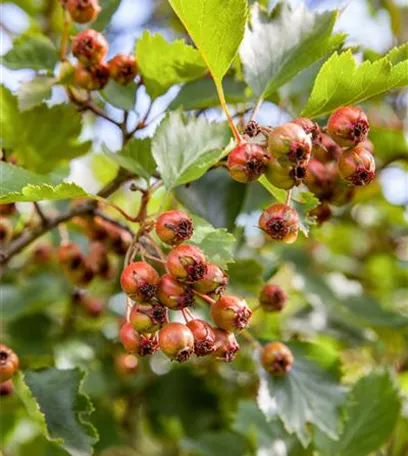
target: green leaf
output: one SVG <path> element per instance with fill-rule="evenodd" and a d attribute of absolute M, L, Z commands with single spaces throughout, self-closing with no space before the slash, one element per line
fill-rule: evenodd
<path fill-rule="evenodd" d="M 105 145 L 103 148 L 103 152 L 120 166 L 142 177 L 147 180 L 149 180 L 156 168 L 156 163 L 152 155 L 151 138 L 146 138 L 142 139 L 136 138 L 132 138 L 127 144 L 123 150 L 117 153 L 112 153 Z"/>
<path fill-rule="evenodd" d="M 45 173 L 50 171 L 62 163 L 87 153 L 91 145 L 91 141 L 81 142 L 77 141 L 82 129 L 82 117 L 73 106 L 66 104 L 61 104 L 50 107 L 43 104 L 25 112 L 20 112 L 17 107 L 17 100 L 4 86 L 0 86 L 0 98 L 2 102 L 2 113 L 0 126 L 2 130 L 2 139 L 13 152 L 22 165 L 34 171 Z M 54 127 L 58 119 L 58 128 Z"/>
<path fill-rule="evenodd" d="M 136 98 L 137 87 L 136 83 L 133 82 L 125 86 L 120 85 L 111 79 L 107 85 L 100 93 L 105 100 L 113 106 L 119 109 L 130 111 L 134 110 Z"/>
<path fill-rule="evenodd" d="M 402 87 L 408 84 L 408 43 L 398 48 L 394 49 L 384 57 L 373 62 L 365 61 L 358 67 L 351 50 L 340 54 L 336 52 L 324 63 L 316 78 L 312 92 L 301 115 L 305 117 L 318 117 L 331 112 L 341 106 L 359 103 L 369 98 L 380 94 L 389 90 Z"/>
<path fill-rule="evenodd" d="M 205 65 L 198 51 L 181 40 L 175 41 L 171 43 L 167 42 L 161 34 L 151 35 L 147 29 L 138 40 L 136 46 L 136 55 L 146 89 L 153 99 L 157 98 L 167 92 L 170 87 L 176 84 L 193 80 L 202 76 L 207 70 Z"/>
<path fill-rule="evenodd" d="M 228 267 L 229 285 L 236 293 L 250 293 L 253 295 L 257 295 L 263 282 L 262 277 L 263 271 L 263 267 L 257 260 L 250 258 L 245 259 L 238 259 Z"/>
<path fill-rule="evenodd" d="M 323 349 L 313 344 L 305 343 L 288 344 L 294 356 L 294 362 L 290 373 L 280 377 L 271 375 L 260 368 L 261 383 L 258 395 L 258 405 L 268 418 L 278 415 L 289 433 L 295 433 L 304 447 L 308 446 L 312 440 L 309 424 L 313 424 L 323 432 L 332 438 L 337 439 L 341 430 L 340 409 L 343 405 L 346 397 L 345 390 L 340 384 L 340 375 L 337 369 L 330 369 L 323 363 L 327 356 Z"/>
<path fill-rule="evenodd" d="M 19 87 L 17 93 L 18 102 L 19 110 L 22 111 L 30 110 L 32 108 L 40 104 L 45 100 L 51 98 L 52 94 L 52 86 L 56 83 L 56 79 L 52 77 L 42 76 L 38 76 L 32 80 L 27 82 L 23 82 Z"/>
<path fill-rule="evenodd" d="M 152 151 L 165 185 L 168 189 L 197 179 L 222 158 L 225 153 L 224 149 L 228 144 L 230 137 L 230 133 L 226 123 L 211 123 L 203 117 L 188 119 L 179 111 L 169 113 L 157 128 L 152 144 Z"/>
<path fill-rule="evenodd" d="M 93 407 L 88 397 L 79 391 L 85 375 L 78 369 L 59 370 L 52 368 L 38 372 L 26 371 L 24 375 L 20 373 L 16 379 L 16 390 L 31 416 L 41 425 L 42 432 L 48 440 L 60 444 L 71 456 L 87 456 L 92 453 L 92 446 L 98 439 L 96 430 L 88 420 Z"/>
<path fill-rule="evenodd" d="M 193 439 L 185 439 L 181 441 L 182 448 L 191 454 L 203 456 L 242 456 L 245 452 L 246 445 L 243 437 L 235 433 L 228 431 L 223 431 L 221 432 L 209 432 L 201 434 Z"/>
<path fill-rule="evenodd" d="M 292 7 L 288 5 L 278 7 L 276 13 L 270 16 L 262 12 L 257 5 L 252 9 L 251 26 L 247 28 L 244 39 L 239 49 L 244 71 L 245 79 L 257 97 L 268 97 L 302 70 L 308 67 L 330 53 L 344 41 L 344 35 L 331 35 L 337 16 L 337 11 L 328 11 L 321 14 L 307 11 L 306 6 L 301 6 Z"/>
<path fill-rule="evenodd" d="M 194 229 L 194 233 L 188 243 L 196 245 L 201 248 L 209 260 L 214 263 L 223 268 L 229 263 L 234 261 L 234 257 L 233 250 L 235 242 L 235 238 L 232 234 L 228 233 L 226 229 L 216 229 L 204 220 L 193 215 Z"/>
<path fill-rule="evenodd" d="M 310 226 L 317 224 L 315 218 L 309 215 L 310 211 L 320 205 L 320 201 L 314 194 L 310 192 L 306 192 L 302 191 L 294 194 L 292 198 L 293 202 L 293 206 L 298 213 L 299 217 L 299 228 L 307 238 L 309 234 Z"/>
<path fill-rule="evenodd" d="M 19 37 L 13 42 L 13 46 L 5 55 L 1 57 L 1 63 L 7 67 L 15 70 L 20 69 L 47 70 L 53 71 L 58 59 L 58 55 L 57 50 L 50 39 L 42 35 L 32 35 L 26 34 Z"/>
<path fill-rule="evenodd" d="M 4 162 L 0 162 L 0 203 L 22 202 L 69 199 L 86 196 L 90 196 L 86 191 L 74 183 L 61 182 L 59 178 L 49 175 L 40 175 Z"/>
<path fill-rule="evenodd" d="M 236 54 L 244 35 L 245 25 L 247 18 L 247 0 L 169 0 L 170 4 L 183 24 L 202 56 L 215 80 L 221 81 L 228 70 Z"/>
<path fill-rule="evenodd" d="M 219 105 L 219 100 L 215 85 L 212 78 L 203 78 L 197 81 L 190 82 L 184 85 L 174 100 L 170 104 L 168 108 L 170 110 L 175 110 L 182 107 L 185 110 L 204 109 Z M 227 76 L 223 81 L 223 87 L 225 96 L 227 103 L 235 104 L 244 102 L 248 100 L 245 95 L 246 85 L 232 77 Z"/>
<path fill-rule="evenodd" d="M 316 445 L 321 454 L 333 456 L 366 456 L 379 449 L 391 434 L 397 422 L 401 405 L 396 385 L 389 373 L 372 373 L 358 381 L 351 392 L 346 411 L 347 421 L 343 431 L 338 441 L 332 441 L 318 431 L 316 438 Z"/>
<path fill-rule="evenodd" d="M 120 0 L 99 0 L 99 4 L 101 8 L 101 12 L 98 15 L 96 21 L 92 23 L 92 28 L 98 31 L 103 32 L 111 21 L 116 11 L 120 4 Z"/>
<path fill-rule="evenodd" d="M 285 202 L 287 194 L 287 191 L 280 189 L 276 187 L 272 184 L 269 181 L 263 174 L 259 179 L 259 183 L 263 185 L 268 192 L 279 202 L 281 203 Z"/>

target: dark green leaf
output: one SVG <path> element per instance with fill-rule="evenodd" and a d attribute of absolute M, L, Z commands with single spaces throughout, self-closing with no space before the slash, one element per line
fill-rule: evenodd
<path fill-rule="evenodd" d="M 193 453 L 194 455 L 207 456 L 242 456 L 245 452 L 245 440 L 240 435 L 227 431 L 222 432 L 211 432 L 202 434 L 194 439 L 186 439 L 181 441 L 181 446 L 186 450 Z"/>
<path fill-rule="evenodd" d="M 109 103 L 116 108 L 128 111 L 134 110 L 136 98 L 137 87 L 136 83 L 133 82 L 125 86 L 119 85 L 114 80 L 110 80 L 106 87 L 100 92 L 103 98 Z"/>
<path fill-rule="evenodd" d="M 235 293 L 250 293 L 254 295 L 257 295 L 263 282 L 262 278 L 263 270 L 263 266 L 254 259 L 250 258 L 246 259 L 238 259 L 232 264 L 228 266 L 229 286 L 233 289 Z"/>

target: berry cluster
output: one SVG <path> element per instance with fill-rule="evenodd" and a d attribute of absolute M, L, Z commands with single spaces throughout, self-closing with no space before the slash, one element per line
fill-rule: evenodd
<path fill-rule="evenodd" d="M 161 260 L 165 271 L 161 276 L 147 261 L 132 262 L 124 268 L 121 277 L 121 285 L 131 304 L 128 314 L 128 320 L 120 329 L 120 339 L 127 352 L 142 356 L 151 355 L 159 349 L 172 360 L 184 362 L 194 354 L 199 357 L 209 355 L 225 361 L 232 361 L 239 347 L 234 335 L 234 331 L 240 331 L 248 326 L 252 313 L 245 301 L 234 296 L 223 295 L 228 284 L 228 277 L 224 271 L 216 265 L 208 262 L 203 252 L 196 246 L 183 243 L 193 235 L 193 224 L 191 218 L 178 210 L 161 213 L 156 222 L 156 234 L 163 243 L 171 247 L 166 259 Z M 209 304 L 211 317 L 216 327 L 204 320 L 195 318 L 190 310 L 198 298 Z M 169 311 L 181 311 L 186 324 L 169 321 Z"/>
<path fill-rule="evenodd" d="M 11 380 L 14 374 L 18 371 L 19 367 L 19 359 L 15 352 L 4 344 L 0 344 L 0 395 L 3 396 L 10 395 L 13 391 L 13 386 Z"/>
<path fill-rule="evenodd" d="M 8 243 L 12 239 L 13 235 L 13 224 L 9 218 L 16 212 L 16 208 L 14 203 L 9 204 L 0 204 L 0 247 L 1 247 Z"/>
<path fill-rule="evenodd" d="M 125 54 L 119 54 L 114 57 L 107 63 L 104 60 L 108 51 L 108 42 L 102 34 L 92 29 L 88 29 L 81 32 L 74 37 L 72 41 L 72 53 L 77 58 L 79 63 L 76 65 L 74 75 L 74 83 L 79 87 L 89 91 L 98 90 L 103 89 L 108 82 L 110 77 L 119 84 L 124 86 L 130 84 L 135 78 L 138 72 L 136 60 L 133 56 Z M 69 14 L 72 20 L 81 24 L 90 22 L 95 20 L 101 10 L 97 0 L 63 0 L 63 6 Z"/>

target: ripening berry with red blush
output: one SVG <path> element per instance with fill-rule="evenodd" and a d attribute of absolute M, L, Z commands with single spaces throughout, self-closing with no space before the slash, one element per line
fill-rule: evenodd
<path fill-rule="evenodd" d="M 204 254 L 197 246 L 187 245 L 181 245 L 172 249 L 168 255 L 166 264 L 169 271 L 177 280 L 188 283 L 193 283 L 203 278 L 207 270 L 207 262 Z"/>
<path fill-rule="evenodd" d="M 98 0 L 66 0 L 65 4 L 66 8 L 74 22 L 82 24 L 90 22 L 95 20 L 102 9 L 99 5 Z"/>
<path fill-rule="evenodd" d="M 10 348 L 4 344 L 0 344 L 0 384 L 8 380 L 16 373 L 19 368 L 19 359 L 15 352 Z"/>
<path fill-rule="evenodd" d="M 140 303 L 150 302 L 156 295 L 157 286 L 160 279 L 159 275 L 153 267 L 147 263 L 142 261 L 140 262 L 135 262 L 128 265 L 122 272 L 120 281 L 121 281 L 122 290 L 132 299 Z"/>
<path fill-rule="evenodd" d="M 108 43 L 102 34 L 92 29 L 89 29 L 81 32 L 72 39 L 72 51 L 74 56 L 78 59 L 80 63 L 86 67 L 92 66 L 102 61 L 102 60 L 106 55 L 108 51 Z"/>
<path fill-rule="evenodd" d="M 259 226 L 271 239 L 291 244 L 296 241 L 299 229 L 299 216 L 295 209 L 285 204 L 273 204 L 263 211 L 259 219 Z"/>
<path fill-rule="evenodd" d="M 338 144 L 343 147 L 352 147 L 366 140 L 369 127 L 368 119 L 364 111 L 358 107 L 350 106 L 339 108 L 332 113 L 327 124 L 327 130 L 332 139 Z"/>
<path fill-rule="evenodd" d="M 90 265 L 77 245 L 71 242 L 60 244 L 58 251 L 58 259 L 64 273 L 71 282 L 77 286 L 84 287 L 88 285 L 94 278 L 94 273 Z"/>
<path fill-rule="evenodd" d="M 86 67 L 78 63 L 75 68 L 73 80 L 75 85 L 78 87 L 88 91 L 99 90 L 103 89 L 105 87 L 109 80 L 110 75 L 108 65 L 102 61 L 88 67 Z"/>
<path fill-rule="evenodd" d="M 310 119 L 306 118 L 298 118 L 292 121 L 292 123 L 294 123 L 299 126 L 302 127 L 305 132 L 309 135 L 310 135 L 312 141 L 312 145 L 313 145 L 319 141 L 319 138 L 321 134 L 320 129 L 318 124 Z"/>
<path fill-rule="evenodd" d="M 215 345 L 215 334 L 214 330 L 209 323 L 204 320 L 199 319 L 190 320 L 187 324 L 187 326 L 191 331 L 194 337 L 194 353 L 199 357 L 208 355 L 214 352 L 216 348 Z"/>
<path fill-rule="evenodd" d="M 270 284 L 266 284 L 262 289 L 259 296 L 259 301 L 261 306 L 264 311 L 269 312 L 280 312 L 284 307 L 287 301 L 287 296 L 285 292 L 278 285 Z"/>
<path fill-rule="evenodd" d="M 120 330 L 119 337 L 120 341 L 127 352 L 130 353 L 136 354 L 140 356 L 146 356 L 154 354 L 159 348 L 158 343 L 158 339 L 157 334 L 151 334 L 147 335 L 141 334 L 136 333 L 134 329 L 130 323 L 124 323 Z"/>
<path fill-rule="evenodd" d="M 214 328 L 215 338 L 215 350 L 212 355 L 217 359 L 226 362 L 230 362 L 234 360 L 238 351 L 239 351 L 240 347 L 236 339 L 234 334 L 226 331 L 222 329 Z"/>
<path fill-rule="evenodd" d="M 218 327 L 229 332 L 238 331 L 247 328 L 249 324 L 249 321 L 252 315 L 252 311 L 244 300 L 234 296 L 223 296 L 211 306 L 211 318 Z"/>
<path fill-rule="evenodd" d="M 14 387 L 11 379 L 7 380 L 7 381 L 0 383 L 0 397 L 6 397 L 12 395 L 14 391 Z"/>
<path fill-rule="evenodd" d="M 332 162 L 338 160 L 342 153 L 342 149 L 328 134 L 321 133 L 318 141 L 313 145 L 312 152 L 312 156 L 316 159 L 322 163 L 327 163 Z"/>
<path fill-rule="evenodd" d="M 374 179 L 375 173 L 375 161 L 373 155 L 361 145 L 357 145 L 355 148 L 345 151 L 340 158 L 338 162 L 338 172 L 343 179 L 354 186 L 363 186 L 369 184 Z"/>
<path fill-rule="evenodd" d="M 167 312 L 165 307 L 160 304 L 135 304 L 132 308 L 130 315 L 129 321 L 135 331 L 144 334 L 150 334 L 154 333 L 160 329 L 167 320 Z"/>
<path fill-rule="evenodd" d="M 270 157 L 268 153 L 261 147 L 255 144 L 249 143 L 245 143 L 236 147 L 229 153 L 227 161 L 227 167 L 232 178 L 237 181 L 242 183 L 246 183 L 257 180 L 261 175 L 265 173 Z"/>
<path fill-rule="evenodd" d="M 310 216 L 315 218 L 317 223 L 317 225 L 321 225 L 331 218 L 332 214 L 332 211 L 328 203 L 321 203 L 320 205 L 310 211 L 309 214 Z"/>
<path fill-rule="evenodd" d="M 193 306 L 194 302 L 194 296 L 190 286 L 179 282 L 170 274 L 164 274 L 160 279 L 157 290 L 157 296 L 161 304 L 173 310 L 180 310 L 184 308 Z"/>
<path fill-rule="evenodd" d="M 307 174 L 304 182 L 308 189 L 312 192 L 321 200 L 330 200 L 333 194 L 335 182 L 337 177 L 337 171 L 335 163 L 330 163 L 324 164 L 316 159 L 312 158 L 309 163 L 307 169 Z"/>
<path fill-rule="evenodd" d="M 8 203 L 6 204 L 0 204 L 0 216 L 4 216 L 5 217 L 13 215 L 16 211 L 16 208 L 15 203 Z"/>
<path fill-rule="evenodd" d="M 196 282 L 192 284 L 193 289 L 203 294 L 216 295 L 220 295 L 224 292 L 228 285 L 228 276 L 220 267 L 210 262 L 207 266 L 207 270 L 203 278 Z"/>
<path fill-rule="evenodd" d="M 135 78 L 137 74 L 138 70 L 136 59 L 132 55 L 124 54 L 118 54 L 109 61 L 108 64 L 111 77 L 114 81 L 120 85 L 125 86 L 131 83 Z"/>
<path fill-rule="evenodd" d="M 183 241 L 190 239 L 193 233 L 193 221 L 188 215 L 178 210 L 174 210 L 170 211 L 166 211 L 159 216 L 156 222 L 156 233 L 160 240 L 166 244 L 172 246 L 180 245 Z"/>
<path fill-rule="evenodd" d="M 263 347 L 261 358 L 261 362 L 264 369 L 271 374 L 278 376 L 281 376 L 289 373 L 292 367 L 294 360 L 292 353 L 288 347 L 284 344 L 279 342 L 272 342 Z"/>
<path fill-rule="evenodd" d="M 175 360 L 179 362 L 184 362 L 188 360 L 194 352 L 194 338 L 193 334 L 189 328 L 181 323 L 171 322 L 162 328 L 159 333 L 159 345 L 162 352 L 172 360 Z"/>
<path fill-rule="evenodd" d="M 268 165 L 265 175 L 268 181 L 278 188 L 288 190 L 295 186 L 299 186 L 303 181 L 306 175 L 307 171 L 307 163 L 295 164 L 287 164 L 282 165 L 276 158 L 272 157 Z"/>

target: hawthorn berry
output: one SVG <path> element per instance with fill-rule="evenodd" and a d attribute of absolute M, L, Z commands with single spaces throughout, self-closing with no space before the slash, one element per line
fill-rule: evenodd
<path fill-rule="evenodd" d="M 128 265 L 122 272 L 120 281 L 123 291 L 132 299 L 138 302 L 149 302 L 156 296 L 156 292 L 160 277 L 156 270 L 146 262 L 135 262 Z"/>
<path fill-rule="evenodd" d="M 290 371 L 292 367 L 294 360 L 293 356 L 289 348 L 284 344 L 280 342 L 272 342 L 264 346 L 262 351 L 261 358 L 261 362 L 264 369 L 268 372 L 275 375 L 279 376 L 284 375 Z"/>
<path fill-rule="evenodd" d="M 92 29 L 88 29 L 81 32 L 72 39 L 72 50 L 73 54 L 83 66 L 88 67 L 97 64 L 106 56 L 108 49 L 108 43 L 102 34 Z"/>
<path fill-rule="evenodd" d="M 270 157 L 268 153 L 261 147 L 255 144 L 249 143 L 245 143 L 236 147 L 229 153 L 227 161 L 227 167 L 232 178 L 237 181 L 242 183 L 246 183 L 257 180 L 261 175 L 265 173 Z"/>
<path fill-rule="evenodd" d="M 312 192 L 321 200 L 329 200 L 332 196 L 337 172 L 335 163 L 322 164 L 319 160 L 312 158 L 309 163 L 307 169 L 307 174 L 304 182 L 308 189 Z"/>
<path fill-rule="evenodd" d="M 259 301 L 261 306 L 264 311 L 269 312 L 279 312 L 283 309 L 285 305 L 287 300 L 287 296 L 285 292 L 278 285 L 270 284 L 266 284 L 262 289 L 259 296 Z"/>
<path fill-rule="evenodd" d="M 299 227 L 299 217 L 297 211 L 285 204 L 273 204 L 263 211 L 259 219 L 259 226 L 272 240 L 282 241 L 286 243 L 293 243 L 297 238 Z"/>
<path fill-rule="evenodd" d="M 283 164 L 289 163 L 300 164 L 307 164 L 310 157 L 312 146 L 311 138 L 302 127 L 292 122 L 290 122 L 279 126 L 272 131 L 268 136 L 268 147 L 269 153 L 279 160 Z"/>
<path fill-rule="evenodd" d="M 104 243 L 97 241 L 91 243 L 88 257 L 88 261 L 95 274 L 105 279 L 112 279 L 115 274 L 115 271 L 110 261 L 107 250 Z"/>
<path fill-rule="evenodd" d="M 310 216 L 315 217 L 317 224 L 320 225 L 330 219 L 332 215 L 332 211 L 328 203 L 321 203 L 320 205 L 310 211 L 309 214 Z"/>
<path fill-rule="evenodd" d="M 141 356 L 147 356 L 155 353 L 159 349 L 158 343 L 158 339 L 156 334 L 150 335 L 145 335 L 136 333 L 131 324 L 126 322 L 122 326 L 120 330 L 119 337 L 120 341 L 127 352 L 137 354 Z"/>
<path fill-rule="evenodd" d="M 181 245 L 172 249 L 168 255 L 166 264 L 169 271 L 174 277 L 181 281 L 188 283 L 193 283 L 203 278 L 207 270 L 207 262 L 204 254 L 197 246 L 187 245 Z"/>
<path fill-rule="evenodd" d="M 357 186 L 361 186 L 369 184 L 374 179 L 375 173 L 375 161 L 373 155 L 361 145 L 358 145 L 352 149 L 344 151 L 338 162 L 338 171 L 341 177 L 350 184 Z"/>
<path fill-rule="evenodd" d="M 173 210 L 162 213 L 158 218 L 156 222 L 156 233 L 160 240 L 166 244 L 173 246 L 178 245 L 184 241 L 190 239 L 193 233 L 193 222 L 191 218 L 179 210 Z"/>
<path fill-rule="evenodd" d="M 99 299 L 88 295 L 84 293 L 81 293 L 76 300 L 76 301 L 80 306 L 83 311 L 88 315 L 93 318 L 98 318 L 103 312 L 104 307 L 103 302 Z"/>
<path fill-rule="evenodd" d="M 187 324 L 187 326 L 191 331 L 194 337 L 194 352 L 198 357 L 209 355 L 215 351 L 215 335 L 214 330 L 209 323 L 204 320 L 199 319 L 190 320 Z"/>
<path fill-rule="evenodd" d="M 326 134 L 322 133 L 320 136 L 318 141 L 313 145 L 312 152 L 312 156 L 316 159 L 322 163 L 326 163 L 338 160 L 342 153 L 342 149 L 331 137 Z"/>
<path fill-rule="evenodd" d="M 98 0 L 66 0 L 65 4 L 66 8 L 74 22 L 82 24 L 93 21 L 96 19 L 101 10 L 101 8 L 98 3 Z"/>
<path fill-rule="evenodd" d="M 19 368 L 19 359 L 15 352 L 4 344 L 0 344 L 0 384 L 10 379 L 16 372 Z"/>
<path fill-rule="evenodd" d="M 228 285 L 228 277 L 223 270 L 213 263 L 209 263 L 207 266 L 207 270 L 203 278 L 196 282 L 192 284 L 193 289 L 203 294 L 220 295 L 224 292 Z"/>
<path fill-rule="evenodd" d="M 11 239 L 13 234 L 13 226 L 10 220 L 6 219 L 8 218 L 0 218 L 0 245 L 4 245 L 8 243 Z"/>
<path fill-rule="evenodd" d="M 287 166 L 283 166 L 276 158 L 272 158 L 269 163 L 265 175 L 269 182 L 275 186 L 282 189 L 288 190 L 296 186 L 301 184 L 306 174 L 306 169 L 304 165 Z"/>
<path fill-rule="evenodd" d="M 343 147 L 351 147 L 366 140 L 369 127 L 369 125 L 367 117 L 363 110 L 357 107 L 351 106 L 339 108 L 332 113 L 327 124 L 327 129 L 328 133 L 336 143 Z"/>
<path fill-rule="evenodd" d="M 179 362 L 185 362 L 190 358 L 194 351 L 194 338 L 193 334 L 189 328 L 181 323 L 171 322 L 162 328 L 159 333 L 159 345 L 162 352 L 172 360 L 175 360 Z"/>
<path fill-rule="evenodd" d="M 226 331 L 222 329 L 214 328 L 215 338 L 215 350 L 213 353 L 216 359 L 221 360 L 226 362 L 230 362 L 234 360 L 236 355 L 240 348 L 234 334 Z"/>
<path fill-rule="evenodd" d="M 117 372 L 121 375 L 125 376 L 129 374 L 133 373 L 137 370 L 138 366 L 138 361 L 137 357 L 131 354 L 122 353 L 115 357 L 115 365 Z"/>
<path fill-rule="evenodd" d="M 292 121 L 292 123 L 294 123 L 302 128 L 305 132 L 311 136 L 312 144 L 313 145 L 319 141 L 320 133 L 321 135 L 320 129 L 318 124 L 310 119 L 306 118 L 298 118 Z"/>
<path fill-rule="evenodd" d="M 0 384 L 0 397 L 6 397 L 11 395 L 14 391 L 14 387 L 12 382 L 10 379 L 6 381 L 1 383 Z"/>
<path fill-rule="evenodd" d="M 98 62 L 91 66 L 87 67 L 80 64 L 76 64 L 74 75 L 74 84 L 79 87 L 88 91 L 99 90 L 103 89 L 108 82 L 110 76 L 109 69 L 106 63 L 102 62 Z"/>
<path fill-rule="evenodd" d="M 191 307 L 194 303 L 194 296 L 191 289 L 190 285 L 184 285 L 177 281 L 172 275 L 168 274 L 164 274 L 160 279 L 157 290 L 157 296 L 160 302 L 165 306 L 173 310 L 178 310 L 182 309 L 186 307 Z"/>
<path fill-rule="evenodd" d="M 0 216 L 5 216 L 5 217 L 13 215 L 15 213 L 16 209 L 15 203 L 8 203 L 6 204 L 0 204 Z"/>
<path fill-rule="evenodd" d="M 31 257 L 34 263 L 39 264 L 46 264 L 52 261 L 54 257 L 54 252 L 55 254 L 54 248 L 51 244 L 45 243 L 37 245 L 34 249 L 33 249 Z"/>
<path fill-rule="evenodd" d="M 161 328 L 167 319 L 167 312 L 165 307 L 160 304 L 135 304 L 132 308 L 129 321 L 135 331 L 139 332 L 143 334 L 149 334 L 154 333 Z"/>
<path fill-rule="evenodd" d="M 58 259 L 67 277 L 75 284 L 79 286 L 85 286 L 89 284 L 95 276 L 91 267 L 76 244 L 70 242 L 68 243 L 64 243 L 59 246 L 58 253 Z"/>
<path fill-rule="evenodd" d="M 230 332 L 243 329 L 248 327 L 252 312 L 244 300 L 234 296 L 223 296 L 211 306 L 211 317 L 215 324 L 220 328 Z"/>
<path fill-rule="evenodd" d="M 110 74 L 113 80 L 119 84 L 125 86 L 131 83 L 135 79 L 138 70 L 136 60 L 133 56 L 125 54 L 118 54 L 108 62 Z"/>

